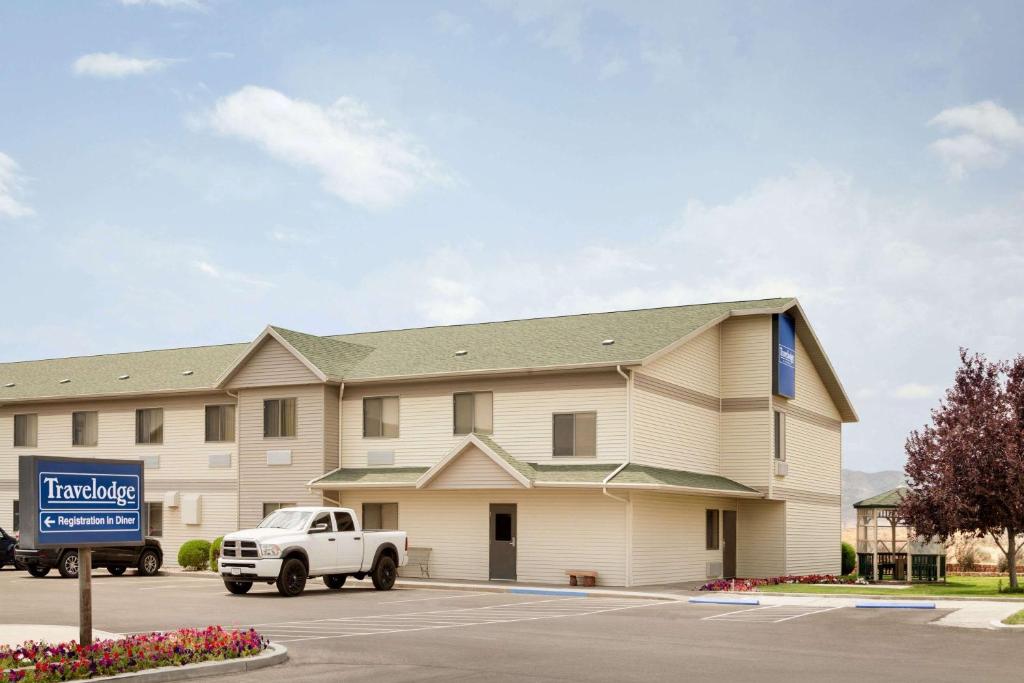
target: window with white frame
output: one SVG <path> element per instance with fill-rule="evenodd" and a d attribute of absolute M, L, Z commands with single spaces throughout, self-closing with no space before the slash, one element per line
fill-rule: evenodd
<path fill-rule="evenodd" d="M 278 398 L 264 400 L 264 438 L 273 438 L 296 437 L 296 398 Z"/>
<path fill-rule="evenodd" d="M 163 444 L 163 408 L 136 409 L 136 444 Z"/>
<path fill-rule="evenodd" d="M 147 514 L 147 536 L 161 537 L 163 526 L 163 502 L 146 502 Z"/>
<path fill-rule="evenodd" d="M 205 406 L 205 442 L 233 442 L 235 438 L 235 406 L 230 404 Z"/>
<path fill-rule="evenodd" d="M 493 434 L 493 392 L 463 392 L 453 394 L 454 425 L 453 430 L 455 435 L 464 435 L 472 433 Z"/>
<path fill-rule="evenodd" d="M 367 397 L 363 399 L 363 438 L 397 438 L 399 434 L 399 396 L 383 396 L 381 397 Z"/>
<path fill-rule="evenodd" d="M 72 445 L 89 447 L 98 445 L 98 412 L 94 411 L 76 411 L 72 413 Z"/>
<path fill-rule="evenodd" d="M 16 447 L 37 447 L 38 425 L 38 414 L 17 414 L 13 416 L 14 422 L 13 445 Z"/>
<path fill-rule="evenodd" d="M 579 412 L 577 413 L 557 413 L 553 415 L 553 455 L 560 457 L 596 457 L 596 412 Z"/>

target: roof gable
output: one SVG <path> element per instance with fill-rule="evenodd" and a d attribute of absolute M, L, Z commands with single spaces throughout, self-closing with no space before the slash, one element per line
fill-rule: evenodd
<path fill-rule="evenodd" d="M 475 434 L 469 434 L 449 451 L 439 462 L 425 472 L 416 483 L 417 488 L 466 488 L 515 487 L 530 488 L 532 484 L 528 466 L 514 459 L 496 444 L 492 439 Z"/>

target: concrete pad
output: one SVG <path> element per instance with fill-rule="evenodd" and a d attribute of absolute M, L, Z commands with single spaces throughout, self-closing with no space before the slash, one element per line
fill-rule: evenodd
<path fill-rule="evenodd" d="M 688 601 L 689 603 L 700 604 L 731 605 L 742 605 L 755 606 L 760 605 L 760 600 L 756 598 L 721 596 L 711 596 L 707 597 L 691 597 Z"/>
<path fill-rule="evenodd" d="M 936 609 L 935 602 L 906 600 L 896 601 L 870 600 L 860 600 L 855 605 L 856 608 L 876 609 Z"/>
<path fill-rule="evenodd" d="M 54 644 L 79 640 L 79 626 L 28 624 L 0 624 L 0 645 L 11 647 L 15 647 L 27 641 L 45 642 Z M 122 637 L 120 634 L 93 629 L 93 640 L 104 640 Z"/>

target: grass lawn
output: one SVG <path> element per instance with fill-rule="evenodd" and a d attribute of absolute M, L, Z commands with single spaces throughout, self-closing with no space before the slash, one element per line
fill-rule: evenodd
<path fill-rule="evenodd" d="M 789 584 L 759 587 L 760 591 L 769 592 L 878 595 L 891 596 L 895 598 L 906 596 L 930 596 L 934 597 L 953 596 L 985 596 L 1012 599 L 1023 599 L 1024 594 L 999 594 L 998 589 L 1000 577 L 990 577 L 956 576 L 948 578 L 947 583 L 923 584 L 915 584 L 908 588 L 899 589 L 891 588 L 882 588 L 869 585 L 823 585 Z M 1004 589 L 1008 584 L 1008 578 L 1002 577 L 1002 585 Z M 1024 624 L 1024 615 L 1018 614 L 1021 619 Z"/>
<path fill-rule="evenodd" d="M 1004 624 L 1013 625 L 1024 625 L 1024 610 L 1021 610 L 1006 618 L 1003 621 Z"/>

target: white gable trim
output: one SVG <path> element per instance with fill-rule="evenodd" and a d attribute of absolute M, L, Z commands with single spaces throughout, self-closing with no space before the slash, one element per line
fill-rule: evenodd
<path fill-rule="evenodd" d="M 222 388 L 251 358 L 268 338 L 275 340 L 317 377 L 321 382 L 328 382 L 329 378 L 325 374 L 289 343 L 275 330 L 268 325 L 237 360 L 223 372 L 216 382 L 215 387 Z"/>
<path fill-rule="evenodd" d="M 532 488 L 532 481 L 513 467 L 474 434 L 469 434 L 446 454 L 441 460 L 425 472 L 416 482 L 416 488 L 421 489 L 427 486 L 462 454 L 470 446 L 474 446 L 482 452 L 511 477 L 518 482 L 525 488 Z"/>

